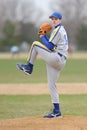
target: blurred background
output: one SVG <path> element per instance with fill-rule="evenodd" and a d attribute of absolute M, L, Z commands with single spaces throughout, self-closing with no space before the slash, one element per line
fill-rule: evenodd
<path fill-rule="evenodd" d="M 40 40 L 37 35 L 38 28 L 42 22 L 49 22 L 49 16 L 52 12 L 57 11 L 61 12 L 63 16 L 63 24 L 68 34 L 69 40 L 69 50 L 70 52 L 79 50 L 80 51 L 87 51 L 87 1 L 85 0 L 43 0 L 45 1 L 37 0 L 0 0 L 0 52 L 14 52 L 12 53 L 21 52 L 26 52 L 28 51 L 30 46 L 34 40 Z"/>

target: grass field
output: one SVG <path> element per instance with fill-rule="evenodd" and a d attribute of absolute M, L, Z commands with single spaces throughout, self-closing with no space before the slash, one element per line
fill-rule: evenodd
<path fill-rule="evenodd" d="M 45 61 L 39 60 L 41 59 L 36 60 L 33 73 L 32 74 L 30 77 L 27 76 L 23 73 L 19 71 L 16 67 L 16 63 L 20 62 L 22 63 L 26 63 L 26 61 L 21 59 L 0 59 L 0 83 L 42 83 L 47 82 L 46 71 L 46 66 L 44 62 Z M 65 67 L 61 73 L 59 80 L 59 82 L 87 82 L 87 60 L 85 59 L 69 59 L 68 58 L 67 63 Z"/>
<path fill-rule="evenodd" d="M 12 118 L 30 116 L 42 115 L 45 114 L 47 112 L 52 108 L 50 99 L 50 95 L 0 95 L 0 119 L 5 118 Z M 23 59 L 0 59 L 0 83 L 23 83 L 43 83 L 47 82 L 46 71 L 46 66 L 44 62 L 42 60 L 38 59 L 36 60 L 34 68 L 34 71 L 31 77 L 26 76 L 25 74 L 19 71 L 16 67 L 16 63 L 21 62 L 21 63 L 25 63 L 26 61 Z M 87 83 L 87 60 L 85 59 L 69 59 L 68 58 L 67 63 L 64 69 L 61 73 L 61 75 L 58 81 L 64 83 L 67 82 L 73 83 L 71 82 Z M 82 94 L 80 95 L 60 95 L 61 110 L 62 110 L 63 115 L 70 115 L 83 116 L 87 116 L 87 94 Z"/>
<path fill-rule="evenodd" d="M 33 116 L 42 115 L 42 116 L 51 110 L 52 108 L 50 101 L 50 96 L 46 95 L 7 95 L 9 96 L 5 95 L 0 95 L 0 119 L 13 118 L 24 117 L 29 116 Z M 67 115 L 82 116 L 87 116 L 87 95 L 60 95 L 61 109 L 61 110 L 63 114 L 63 115 Z"/>

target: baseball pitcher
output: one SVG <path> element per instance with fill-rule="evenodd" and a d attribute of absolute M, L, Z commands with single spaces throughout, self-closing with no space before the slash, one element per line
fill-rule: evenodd
<path fill-rule="evenodd" d="M 40 56 L 46 63 L 47 71 L 48 85 L 52 101 L 53 107 L 53 108 L 52 112 L 45 115 L 44 114 L 44 118 L 50 118 L 57 117 L 61 117 L 61 113 L 59 99 L 59 95 L 57 91 L 56 83 L 61 71 L 65 65 L 66 63 L 68 52 L 68 41 L 67 34 L 62 24 L 62 17 L 61 13 L 57 12 L 53 12 L 49 17 L 51 19 L 52 23 L 52 25 L 48 24 L 50 23 L 45 23 L 41 25 L 39 30 L 38 35 L 41 38 L 42 42 L 34 41 L 29 52 L 28 59 L 28 61 L 26 65 L 18 63 L 17 65 L 17 69 L 18 68 L 28 75 L 32 74 L 34 65 L 34 61 L 36 60 L 37 55 L 41 55 Z M 52 30 L 51 33 L 50 38 L 49 38 L 45 35 L 51 30 Z"/>

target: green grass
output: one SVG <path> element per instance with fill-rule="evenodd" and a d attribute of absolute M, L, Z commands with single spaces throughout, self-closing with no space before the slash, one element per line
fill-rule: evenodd
<path fill-rule="evenodd" d="M 26 75 L 22 72 L 17 69 L 16 67 L 16 63 L 21 62 L 21 63 L 25 63 L 27 62 L 23 59 L 0 59 L 0 83 L 42 83 L 47 82 L 46 66 L 44 61 L 40 59 L 37 59 L 35 63 L 34 70 L 31 76 L 30 77 Z M 66 65 L 61 73 L 60 77 L 59 78 L 59 82 L 78 82 L 82 83 L 83 82 L 87 82 L 87 60 L 85 59 L 68 59 Z"/>
<path fill-rule="evenodd" d="M 36 116 L 40 115 L 42 116 L 48 112 L 50 112 L 51 109 L 52 111 L 52 104 L 51 106 L 50 96 L 48 95 L 0 95 L 0 119 L 13 118 L 21 117 Z M 60 95 L 61 110 L 63 115 L 67 115 L 82 116 L 86 116 L 87 118 L 87 95 Z"/>
<path fill-rule="evenodd" d="M 85 59 L 69 59 L 67 62 L 67 63 L 61 74 L 60 78 L 59 79 L 60 82 L 81 82 L 79 83 L 83 82 L 87 82 L 87 60 Z"/>

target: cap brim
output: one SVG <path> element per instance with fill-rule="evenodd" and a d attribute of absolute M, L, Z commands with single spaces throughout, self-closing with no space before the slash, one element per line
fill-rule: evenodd
<path fill-rule="evenodd" d="M 52 15 L 53 16 L 49 16 L 49 18 L 57 18 L 58 20 L 58 18 Z"/>

